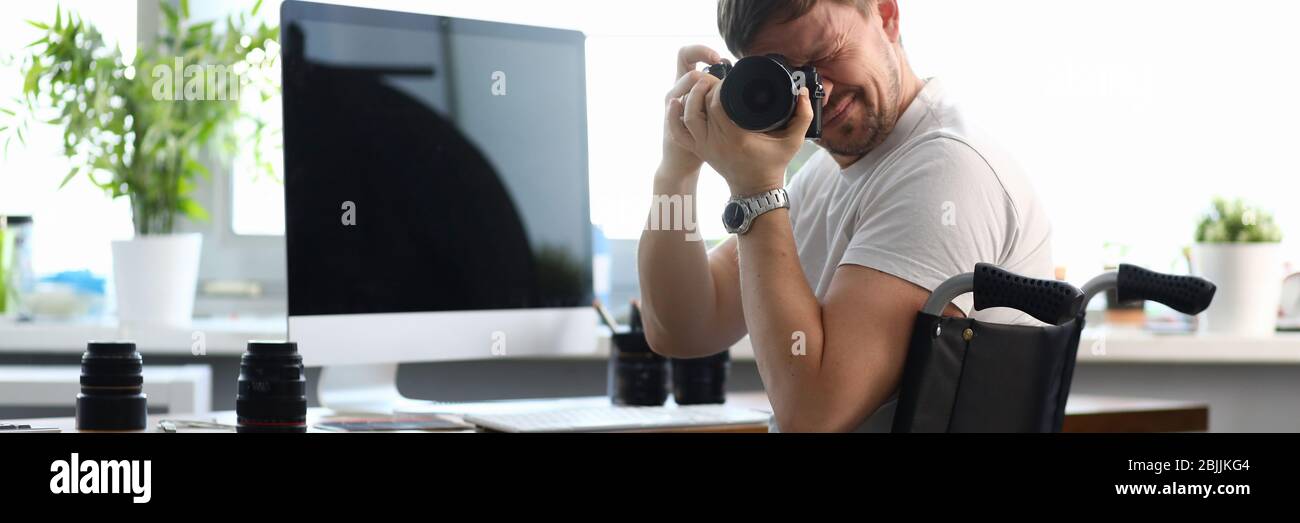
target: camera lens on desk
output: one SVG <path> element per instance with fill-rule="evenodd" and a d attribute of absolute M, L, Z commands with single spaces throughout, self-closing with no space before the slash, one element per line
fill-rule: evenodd
<path fill-rule="evenodd" d="M 717 354 L 700 358 L 683 359 L 675 358 L 671 359 L 674 402 L 680 405 L 705 404 L 718 404 L 725 403 L 726 395 L 726 383 L 730 363 L 729 350 Z"/>
<path fill-rule="evenodd" d="M 87 349 L 82 358 L 80 383 L 81 391 L 76 400 L 76 422 L 78 430 L 141 430 L 147 426 L 147 396 L 143 393 L 142 360 L 133 342 L 102 342 L 92 341 L 87 344 Z"/>
<path fill-rule="evenodd" d="M 295 342 L 263 341 L 250 341 L 241 359 L 236 402 L 237 433 L 281 433 L 306 431 L 306 382 L 302 359 Z"/>
<path fill-rule="evenodd" d="M 612 335 L 611 339 L 608 386 L 612 402 L 617 405 L 648 406 L 662 405 L 667 400 L 668 392 L 669 364 L 666 358 L 652 351 L 643 332 L 626 332 Z"/>

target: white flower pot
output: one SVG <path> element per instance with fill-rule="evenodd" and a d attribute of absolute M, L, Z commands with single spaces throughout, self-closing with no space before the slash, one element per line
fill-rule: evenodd
<path fill-rule="evenodd" d="M 1283 276 L 1278 243 L 1199 243 L 1194 246 L 1193 264 L 1196 274 L 1216 284 L 1217 289 L 1213 302 L 1201 317 L 1200 323 L 1202 331 L 1257 336 L 1272 335 L 1275 330 Z"/>
<path fill-rule="evenodd" d="M 198 276 L 202 239 L 199 233 L 141 236 L 131 240 L 112 242 L 112 248 L 118 319 L 124 325 L 187 327 L 191 321 Z"/>

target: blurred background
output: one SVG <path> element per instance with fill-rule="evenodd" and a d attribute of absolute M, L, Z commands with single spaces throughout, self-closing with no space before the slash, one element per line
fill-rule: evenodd
<path fill-rule="evenodd" d="M 1189 256 L 1199 225 L 1217 197 L 1244 200 L 1256 214 L 1271 216 L 1282 237 L 1276 248 L 1277 280 L 1300 260 L 1300 161 L 1292 153 L 1300 139 L 1300 64 L 1298 60 L 1300 3 L 1272 1 L 1147 0 L 1115 6 L 1081 2 L 901 0 L 901 30 L 912 67 L 923 77 L 939 77 L 979 124 L 990 130 L 1023 165 L 1052 219 L 1057 276 L 1078 284 L 1122 261 L 1164 272 L 1193 273 Z M 591 216 L 596 236 L 596 290 L 621 315 L 637 292 L 635 250 L 648 208 L 651 179 L 660 155 L 662 97 L 674 79 L 676 49 L 701 42 L 727 54 L 716 27 L 715 3 L 707 0 L 609 1 L 593 0 L 353 0 L 335 3 L 581 30 L 586 34 Z M 112 199 L 82 176 L 59 188 L 74 161 L 65 156 L 61 127 L 35 124 L 0 156 L 0 214 L 25 231 L 18 251 L 34 295 L 9 314 L 10 320 L 115 326 L 112 241 L 132 238 L 131 208 L 125 198 Z M 209 155 L 203 162 L 211 174 L 192 194 L 210 217 L 205 221 L 183 220 L 177 230 L 202 233 L 203 241 L 194 316 L 209 345 L 259 334 L 283 336 L 285 304 L 283 191 L 276 161 L 260 170 L 249 148 L 232 155 Z M 61 0 L 58 4 L 96 26 L 128 58 L 156 34 L 166 15 L 155 0 Z M 50 22 L 56 15 L 53 0 L 10 3 L 0 24 L 0 108 L 22 95 L 23 57 L 44 31 L 27 20 Z M 707 241 L 726 236 L 718 217 L 728 196 L 726 186 L 706 165 L 700 188 L 698 222 Z M 36 362 L 34 348 L 84 338 L 85 332 L 0 329 L 0 343 Z M 194 0 L 187 5 L 193 20 L 214 19 L 251 10 L 255 0 Z M 273 96 L 265 100 L 249 97 L 245 110 L 265 120 L 264 143 L 275 159 L 280 100 Z M 1191 320 L 1148 304 L 1136 324 L 1167 316 L 1176 329 L 1190 329 Z M 280 0 L 263 1 L 256 21 L 277 25 Z M 1291 361 L 1292 353 L 1270 352 L 1260 362 Z M 1114 373 L 1151 372 L 1138 364 Z M 754 376 L 737 381 L 756 385 Z"/>
<path fill-rule="evenodd" d="M 905 47 L 919 75 L 941 77 L 954 95 L 1022 162 L 1050 213 L 1055 230 L 1055 261 L 1079 284 L 1119 257 L 1159 270 L 1188 271 L 1182 249 L 1192 244 L 1197 221 L 1215 196 L 1238 197 L 1274 213 L 1281 231 L 1300 231 L 1300 207 L 1288 204 L 1300 191 L 1297 161 L 1290 152 L 1300 135 L 1292 123 L 1300 117 L 1300 99 L 1286 94 L 1300 91 L 1300 64 L 1293 59 L 1300 35 L 1287 26 L 1300 15 L 1300 4 L 1267 0 L 1232 2 L 1153 0 L 1128 4 L 1120 11 L 1069 2 L 927 0 L 901 3 Z M 716 29 L 714 2 L 695 0 L 643 2 L 484 0 L 478 2 L 377 0 L 353 3 L 384 8 L 578 29 L 587 35 L 592 222 L 612 241 L 615 254 L 640 235 L 651 177 L 658 160 L 662 97 L 674 76 L 674 51 L 680 46 L 699 42 L 726 52 Z M 26 147 L 12 147 L 0 161 L 0 214 L 34 216 L 31 262 L 37 276 L 84 269 L 98 275 L 111 274 L 110 240 L 131 236 L 129 208 L 123 198 L 112 202 L 84 179 L 56 189 L 70 162 L 62 155 L 59 128 L 39 125 L 28 134 Z M 202 195 L 214 220 L 197 226 L 209 233 L 201 276 L 205 280 L 250 279 L 271 295 L 282 287 L 281 263 L 242 265 L 217 250 L 241 250 L 272 261 L 283 258 L 269 238 L 283 233 L 282 189 L 276 179 L 235 160 Z M 151 0 L 64 0 L 63 7 L 80 13 L 130 56 L 140 35 L 141 21 L 159 16 Z M 24 21 L 52 19 L 54 2 L 23 2 L 10 6 L 0 25 L 0 56 L 17 54 L 41 32 Z M 728 194 L 720 179 L 706 171 L 698 204 L 704 238 L 723 238 L 719 215 Z M 251 7 L 252 0 L 193 1 L 194 19 L 214 18 Z M 17 63 L 10 59 L 0 64 L 0 100 L 17 96 L 23 83 Z M 615 290 L 628 295 L 632 266 L 611 266 Z M 266 0 L 259 13 L 269 24 L 277 23 L 279 1 Z M 1281 245 L 1287 262 L 1300 258 L 1295 236 L 1286 236 Z M 222 312 L 219 306 L 200 297 L 200 311 Z M 266 118 L 278 119 L 278 103 L 264 104 Z"/>

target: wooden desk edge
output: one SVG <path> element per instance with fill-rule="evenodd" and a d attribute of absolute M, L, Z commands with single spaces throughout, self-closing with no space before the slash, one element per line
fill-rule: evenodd
<path fill-rule="evenodd" d="M 1113 402 L 1126 403 L 1123 408 L 1112 405 L 1112 410 L 1077 409 L 1072 414 L 1068 409 L 1062 432 L 1097 432 L 1106 433 L 1129 432 L 1187 432 L 1208 431 L 1208 404 L 1186 401 L 1121 398 L 1081 395 L 1080 399 L 1100 403 Z M 681 427 L 651 431 L 623 431 L 632 432 L 699 433 L 703 432 L 724 433 L 768 433 L 768 424 L 747 424 L 743 425 L 697 427 Z M 728 404 L 739 407 L 770 411 L 766 396 L 762 391 L 730 393 Z M 214 412 L 203 415 L 151 415 L 146 430 L 129 432 L 158 432 L 158 421 L 162 419 L 219 419 L 224 422 L 233 421 L 233 412 Z M 65 433 L 77 433 L 74 417 L 3 420 L 8 423 L 58 427 Z M 323 409 L 314 408 L 309 410 L 309 424 L 316 424 L 322 417 Z M 312 433 L 330 431 L 311 430 Z M 458 432 L 454 431 L 426 431 L 431 432 Z"/>

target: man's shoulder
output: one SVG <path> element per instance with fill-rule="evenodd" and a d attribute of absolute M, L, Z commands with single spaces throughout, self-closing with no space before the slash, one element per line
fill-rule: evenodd
<path fill-rule="evenodd" d="M 985 193 L 984 188 L 1002 190 L 1003 170 L 988 159 L 987 148 L 971 142 L 961 135 L 937 130 L 916 135 L 882 161 L 870 177 L 872 183 L 883 191 L 892 193 L 907 188 L 940 194 L 949 193 L 955 190 L 967 193 Z"/>
<path fill-rule="evenodd" d="M 907 130 L 909 137 L 889 156 L 892 163 L 904 166 L 928 162 L 938 159 L 946 162 L 946 167 L 967 171 L 992 174 L 999 182 L 1006 183 L 1006 178 L 1024 178 L 1022 169 L 1002 143 L 974 121 L 956 98 L 948 94 L 941 87 L 933 92 L 927 92 L 920 102 L 925 104 L 925 114 L 914 128 Z"/>
<path fill-rule="evenodd" d="M 983 187 L 987 196 L 1001 195 L 1013 202 L 1013 206 L 1022 205 L 1021 200 L 1031 199 L 1034 192 L 1026 174 L 1010 152 L 999 141 L 972 121 L 956 102 L 946 98 L 927 100 L 930 105 L 925 118 L 912 132 L 908 139 L 880 165 L 879 173 L 882 182 L 889 180 L 938 188 L 942 186 L 967 188 Z"/>
<path fill-rule="evenodd" d="M 914 129 L 908 129 L 909 137 L 889 156 L 893 163 L 909 163 L 936 157 L 972 162 L 976 166 L 990 163 L 985 159 L 990 156 L 1001 156 L 1001 145 L 970 121 L 959 105 L 949 99 L 930 99 L 924 116 Z M 986 165 L 992 169 L 996 166 Z"/>

